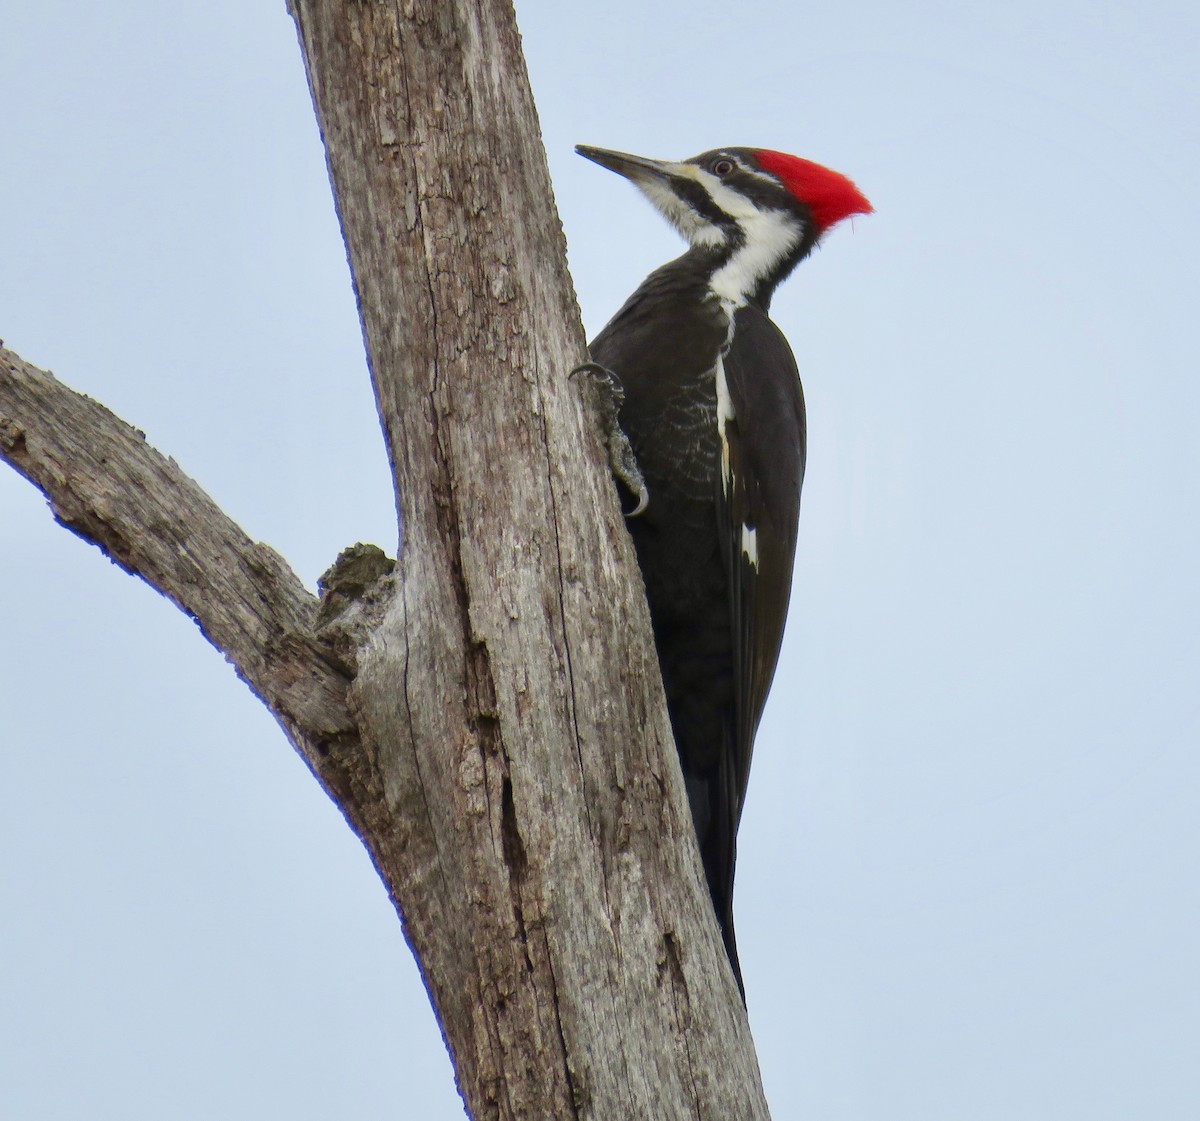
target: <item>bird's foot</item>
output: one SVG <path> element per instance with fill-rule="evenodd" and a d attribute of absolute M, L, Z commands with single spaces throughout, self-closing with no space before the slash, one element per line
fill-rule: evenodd
<path fill-rule="evenodd" d="M 611 371 L 598 363 L 587 362 L 571 371 L 570 378 L 584 373 L 598 386 L 602 429 L 608 451 L 610 467 L 613 474 L 637 500 L 634 509 L 625 513 L 625 517 L 636 517 L 644 511 L 649 501 L 649 492 L 628 437 L 620 427 L 618 416 L 625 394 L 619 378 Z"/>

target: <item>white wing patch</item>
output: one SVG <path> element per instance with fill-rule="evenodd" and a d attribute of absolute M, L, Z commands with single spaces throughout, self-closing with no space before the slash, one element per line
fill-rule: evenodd
<path fill-rule="evenodd" d="M 732 482 L 732 473 L 729 440 L 727 431 L 728 425 L 736 418 L 726 378 L 722 356 L 718 356 L 716 371 L 717 417 L 718 431 L 721 444 L 722 476 L 722 492 L 728 495 Z"/>
<path fill-rule="evenodd" d="M 723 359 L 719 358 L 716 370 L 717 410 L 718 429 L 721 442 L 722 472 L 722 492 L 728 497 L 733 484 L 733 479 L 728 432 L 728 425 L 736 418 L 724 369 Z M 758 570 L 757 529 L 743 522 L 740 532 L 741 551 L 753 569 Z"/>
<path fill-rule="evenodd" d="M 741 529 L 741 542 L 742 552 L 752 567 L 757 571 L 759 562 L 757 548 L 757 529 L 744 523 Z"/>

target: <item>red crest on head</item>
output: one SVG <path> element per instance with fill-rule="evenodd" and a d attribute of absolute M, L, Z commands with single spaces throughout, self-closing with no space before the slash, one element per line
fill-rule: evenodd
<path fill-rule="evenodd" d="M 778 178 L 792 194 L 809 208 L 814 222 L 822 233 L 853 214 L 865 214 L 873 212 L 873 207 L 852 181 L 844 175 L 811 161 L 776 151 L 763 149 L 755 152 L 760 167 Z"/>

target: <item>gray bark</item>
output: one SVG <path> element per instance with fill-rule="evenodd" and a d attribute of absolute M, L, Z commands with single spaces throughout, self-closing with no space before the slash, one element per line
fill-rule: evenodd
<path fill-rule="evenodd" d="M 589 389 L 566 378 L 584 356 L 583 339 L 511 6 L 494 0 L 418 0 L 400 5 L 346 0 L 296 0 L 293 6 L 354 276 L 376 395 L 395 478 L 404 544 L 394 566 L 371 548 L 350 549 L 324 578 L 321 604 L 273 551 L 248 539 L 177 466 L 111 413 L 6 351 L 0 356 L 0 454 L 46 493 L 59 520 L 170 597 L 197 622 L 269 708 L 366 845 L 397 907 L 438 1013 L 468 1109 L 474 1118 L 765 1118 L 767 1114 L 748 1026 L 711 914 L 664 706 L 642 590 L 592 417 Z"/>

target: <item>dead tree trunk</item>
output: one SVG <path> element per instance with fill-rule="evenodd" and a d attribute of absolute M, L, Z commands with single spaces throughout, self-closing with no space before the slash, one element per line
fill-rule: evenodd
<path fill-rule="evenodd" d="M 641 586 L 582 389 L 566 379 L 585 351 L 511 4 L 504 0 L 294 0 L 293 6 L 354 276 L 377 400 L 393 468 L 404 541 L 395 565 L 365 546 L 347 552 L 326 578 L 320 605 L 275 553 L 245 536 L 179 468 L 106 410 L 5 350 L 0 363 L 0 454 L 46 493 L 58 518 L 191 613 L 269 708 L 366 845 L 401 915 L 452 1053 L 461 1090 L 473 1118 L 765 1118 L 767 1114 L 746 1019 L 711 914 L 665 712 Z"/>

